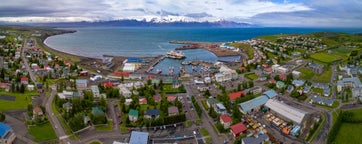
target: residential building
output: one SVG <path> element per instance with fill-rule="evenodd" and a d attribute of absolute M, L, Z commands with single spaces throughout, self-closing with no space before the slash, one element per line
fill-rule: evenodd
<path fill-rule="evenodd" d="M 299 87 L 304 85 L 305 81 L 303 80 L 294 80 L 293 79 L 292 84 L 298 88 Z"/>
<path fill-rule="evenodd" d="M 27 89 L 30 91 L 32 91 L 36 88 L 35 87 L 34 85 L 29 85 L 31 84 L 27 85 Z"/>
<path fill-rule="evenodd" d="M 132 94 L 132 93 L 128 88 L 124 86 L 120 86 L 119 89 L 119 93 L 120 95 L 125 97 L 126 98 L 130 98 Z"/>
<path fill-rule="evenodd" d="M 295 79 L 300 77 L 301 73 L 302 72 L 296 71 L 292 71 L 293 78 L 295 78 Z"/>
<path fill-rule="evenodd" d="M 276 87 L 279 89 L 281 89 L 285 87 L 285 83 L 282 81 L 277 81 L 276 83 Z"/>
<path fill-rule="evenodd" d="M 160 110 L 158 109 L 148 109 L 145 114 L 145 118 L 158 118 L 160 114 Z"/>
<path fill-rule="evenodd" d="M 74 92 L 63 90 L 63 92 L 62 93 L 58 93 L 58 97 L 61 99 L 69 99 L 73 97 L 73 94 Z"/>
<path fill-rule="evenodd" d="M 0 122 L 0 144 L 12 144 L 14 141 L 16 137 L 16 136 L 12 128 L 4 123 L 2 122 Z"/>
<path fill-rule="evenodd" d="M 253 112 L 255 110 L 259 110 L 260 106 L 264 105 L 268 100 L 269 99 L 266 95 L 262 95 L 262 96 L 254 98 L 254 99 L 238 104 L 239 108 L 240 111 L 245 114 L 251 112 Z"/>
<path fill-rule="evenodd" d="M 269 99 L 265 105 L 266 107 L 270 108 L 272 112 L 274 112 L 280 116 L 284 118 L 292 121 L 298 124 L 300 124 L 303 122 L 305 115 L 306 117 L 307 112 L 301 110 L 288 105 L 277 100 L 273 99 Z"/>
<path fill-rule="evenodd" d="M 353 88 L 358 88 L 362 87 L 362 84 L 359 78 L 357 77 L 352 77 L 350 78 L 344 78 L 341 80 L 337 81 L 337 91 L 340 92 L 346 87 Z"/>
<path fill-rule="evenodd" d="M 313 63 L 310 63 L 308 64 L 310 68 L 314 71 L 314 73 L 318 74 L 322 74 L 323 72 L 323 65 L 315 63 L 311 62 Z"/>
<path fill-rule="evenodd" d="M 214 106 L 216 102 L 214 98 L 213 97 L 209 97 L 206 102 L 207 102 L 208 107 L 214 107 Z"/>
<path fill-rule="evenodd" d="M 288 93 L 290 93 L 294 90 L 294 86 L 292 85 L 288 85 L 287 90 Z"/>
<path fill-rule="evenodd" d="M 100 93 L 99 89 L 97 85 L 92 85 L 91 88 L 92 93 L 94 98 L 100 98 Z"/>
<path fill-rule="evenodd" d="M 88 82 L 86 79 L 76 79 L 76 87 L 79 89 L 83 89 L 87 88 L 88 84 L 87 86 Z"/>
<path fill-rule="evenodd" d="M 269 141 L 269 136 L 266 134 L 261 134 L 263 135 L 258 135 L 255 137 L 247 137 L 242 139 L 242 144 L 263 144 L 268 141 Z"/>
<path fill-rule="evenodd" d="M 170 106 L 172 107 L 168 107 L 168 114 L 169 116 L 174 115 L 180 114 L 179 113 L 179 111 L 177 107 L 175 106 Z"/>
<path fill-rule="evenodd" d="M 167 101 L 170 102 L 175 102 L 175 101 L 177 97 L 175 96 L 167 96 Z"/>
<path fill-rule="evenodd" d="M 334 102 L 334 100 L 321 97 L 315 96 L 311 98 L 310 103 L 317 103 L 321 105 L 323 105 L 332 106 Z"/>
<path fill-rule="evenodd" d="M 232 122 L 232 120 L 230 116 L 228 115 L 221 115 L 220 118 L 220 122 L 223 126 L 225 130 L 226 129 L 229 128 Z"/>
<path fill-rule="evenodd" d="M 262 91 L 262 87 L 258 86 L 252 88 L 248 91 L 254 95 L 260 94 Z"/>
<path fill-rule="evenodd" d="M 356 99 L 362 100 L 362 87 L 357 87 L 359 88 L 352 88 L 352 97 Z"/>
<path fill-rule="evenodd" d="M 25 77 L 23 77 L 20 79 L 21 83 L 21 84 L 28 85 L 29 81 L 29 78 Z"/>
<path fill-rule="evenodd" d="M 230 127 L 230 131 L 236 139 L 236 137 L 237 137 L 242 133 L 246 133 L 247 129 L 245 125 L 241 122 L 234 125 L 231 125 Z"/>
<path fill-rule="evenodd" d="M 131 134 L 131 135 L 130 139 L 129 144 L 148 144 L 149 133 L 145 132 L 132 131 Z"/>
<path fill-rule="evenodd" d="M 41 108 L 37 106 L 38 107 L 34 107 L 33 110 L 33 120 L 37 118 L 41 118 L 42 120 L 43 116 L 43 112 Z"/>
<path fill-rule="evenodd" d="M 238 98 L 242 96 L 243 96 L 247 95 L 242 91 L 237 91 L 239 92 L 236 92 L 228 94 L 228 98 L 229 97 L 231 101 L 233 101 Z"/>
<path fill-rule="evenodd" d="M 63 104 L 63 107 L 67 113 L 68 112 L 72 109 L 72 103 L 68 102 L 67 102 Z"/>
<path fill-rule="evenodd" d="M 129 116 L 129 120 L 134 122 L 138 120 L 138 118 L 139 114 L 137 113 L 139 113 L 138 110 L 130 109 L 128 115 Z"/>
<path fill-rule="evenodd" d="M 304 90 L 303 88 L 303 93 L 307 93 L 311 90 L 311 86 L 305 85 Z"/>
<path fill-rule="evenodd" d="M 222 114 L 226 114 L 227 111 L 226 110 L 225 106 L 221 103 L 216 103 L 214 109 L 217 113 Z"/>
<path fill-rule="evenodd" d="M 277 96 L 278 94 L 272 89 L 267 91 L 266 91 L 262 94 L 268 97 L 270 99 L 271 99 Z"/>
<path fill-rule="evenodd" d="M 92 107 L 92 114 L 95 116 L 100 116 L 105 114 L 101 107 L 97 106 L 96 107 Z"/>

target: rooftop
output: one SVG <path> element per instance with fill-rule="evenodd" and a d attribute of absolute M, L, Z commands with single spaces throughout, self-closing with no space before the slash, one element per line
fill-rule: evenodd
<path fill-rule="evenodd" d="M 148 142 L 149 133 L 145 132 L 142 132 L 132 131 L 129 143 L 132 144 L 147 144 Z"/>
<path fill-rule="evenodd" d="M 231 122 L 232 122 L 232 118 L 231 120 L 230 116 L 226 115 L 221 115 L 220 118 L 224 123 Z"/>
<path fill-rule="evenodd" d="M 245 93 L 243 91 L 240 91 L 236 92 L 228 94 L 229 98 L 231 99 L 229 100 L 234 100 L 240 97 L 241 96 L 245 96 Z"/>
<path fill-rule="evenodd" d="M 277 96 L 277 94 L 274 90 L 271 89 L 271 90 L 266 91 L 262 94 L 265 95 L 270 99 L 273 98 Z"/>
<path fill-rule="evenodd" d="M 231 124 L 230 129 L 234 134 L 237 134 L 242 133 L 242 132 L 247 130 L 246 126 L 241 122 L 234 125 L 232 125 Z"/>
<path fill-rule="evenodd" d="M 146 111 L 146 115 L 152 116 L 156 116 L 160 115 L 160 110 L 158 109 L 150 109 Z"/>
<path fill-rule="evenodd" d="M 130 109 L 129 111 L 129 115 L 138 117 L 138 110 Z"/>
<path fill-rule="evenodd" d="M 289 119 L 299 124 L 303 121 L 304 117 L 307 113 L 307 112 L 301 110 L 288 105 L 277 100 L 269 99 L 266 104 L 264 105 L 274 111 L 280 115 L 284 116 L 284 117 Z"/>
<path fill-rule="evenodd" d="M 7 132 L 11 130 L 11 127 L 1 122 L 0 123 L 0 138 L 6 137 L 4 136 L 8 133 Z"/>
<path fill-rule="evenodd" d="M 238 104 L 239 105 L 239 109 L 240 107 L 243 111 L 244 112 L 249 112 L 250 110 L 260 106 L 266 103 L 267 102 L 269 98 L 267 96 L 263 95 L 263 96 L 258 97 L 248 101 Z"/>

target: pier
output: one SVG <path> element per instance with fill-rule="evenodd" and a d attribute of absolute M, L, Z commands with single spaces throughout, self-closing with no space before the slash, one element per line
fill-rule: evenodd
<path fill-rule="evenodd" d="M 150 63 L 149 68 L 145 71 L 148 73 L 153 70 L 154 66 L 156 65 L 166 57 L 165 55 L 161 55 L 157 57 L 151 62 L 151 65 Z"/>

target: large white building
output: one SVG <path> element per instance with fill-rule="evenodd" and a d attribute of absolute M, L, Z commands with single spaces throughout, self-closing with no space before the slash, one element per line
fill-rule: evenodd
<path fill-rule="evenodd" d="M 337 91 L 340 92 L 346 87 L 355 88 L 362 88 L 362 84 L 359 78 L 357 77 L 353 77 L 349 78 L 344 78 L 341 80 L 337 81 Z"/>
<path fill-rule="evenodd" d="M 97 85 L 92 85 L 91 88 L 92 94 L 93 92 L 93 97 L 98 98 L 100 97 L 100 93 L 99 89 Z"/>
<path fill-rule="evenodd" d="M 282 116 L 282 117 L 290 120 L 298 124 L 300 124 L 303 122 L 305 115 L 306 117 L 307 112 L 301 110 L 288 105 L 277 100 L 273 99 L 269 99 L 265 105 L 265 106 L 269 108 L 274 112 L 280 116 Z"/>
<path fill-rule="evenodd" d="M 219 70 L 220 72 L 216 74 L 215 75 L 215 79 L 217 82 L 221 82 L 230 81 L 238 78 L 238 75 L 236 71 L 229 68 L 227 66 L 221 65 Z"/>

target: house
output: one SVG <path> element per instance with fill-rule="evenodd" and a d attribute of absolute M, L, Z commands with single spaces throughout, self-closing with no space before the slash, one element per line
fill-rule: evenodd
<path fill-rule="evenodd" d="M 323 65 L 322 65 L 315 63 L 311 62 L 313 63 L 309 63 L 308 66 L 315 72 L 313 73 L 319 74 L 323 73 Z"/>
<path fill-rule="evenodd" d="M 61 99 L 69 99 L 73 97 L 73 92 L 64 90 L 63 91 L 62 93 L 58 93 L 58 97 Z"/>
<path fill-rule="evenodd" d="M 303 93 L 307 93 L 311 90 L 311 86 L 306 85 L 303 90 Z"/>
<path fill-rule="evenodd" d="M 254 98 L 254 99 L 238 104 L 239 108 L 240 111 L 245 114 L 251 112 L 255 110 L 258 110 L 260 107 L 261 106 L 265 104 L 268 100 L 269 99 L 268 96 L 264 95 L 262 95 L 262 96 Z"/>
<path fill-rule="evenodd" d="M 280 76 L 279 74 L 279 79 L 282 80 L 286 80 L 287 76 L 285 74 L 281 74 Z"/>
<path fill-rule="evenodd" d="M 124 86 L 120 86 L 119 89 L 119 93 L 120 95 L 125 97 L 126 98 L 130 98 L 132 94 L 132 93 L 128 88 Z"/>
<path fill-rule="evenodd" d="M 262 87 L 258 86 L 252 88 L 248 91 L 254 95 L 260 94 L 262 91 Z"/>
<path fill-rule="evenodd" d="M 229 128 L 232 122 L 232 120 L 230 116 L 226 115 L 221 115 L 220 118 L 220 122 L 223 126 L 225 130 L 226 129 Z"/>
<path fill-rule="evenodd" d="M 246 133 L 247 129 L 245 125 L 241 122 L 234 125 L 231 125 L 230 127 L 230 131 L 236 139 L 236 137 L 237 137 L 242 133 Z"/>
<path fill-rule="evenodd" d="M 294 86 L 292 85 L 288 85 L 287 90 L 288 93 L 290 93 L 294 90 Z"/>
<path fill-rule="evenodd" d="M 267 134 L 263 134 L 261 135 L 257 135 L 257 137 L 247 137 L 242 139 L 242 144 L 263 144 L 268 141 L 269 141 L 269 136 Z"/>
<path fill-rule="evenodd" d="M 97 107 L 92 107 L 92 114 L 95 116 L 100 116 L 105 114 L 101 107 L 95 106 Z"/>
<path fill-rule="evenodd" d="M 94 98 L 100 98 L 100 94 L 99 89 L 97 85 L 92 85 L 91 88 L 92 93 Z"/>
<path fill-rule="evenodd" d="M 0 144 L 12 144 L 14 141 L 16 137 L 16 136 L 12 128 L 4 123 L 2 122 L 0 122 Z"/>
<path fill-rule="evenodd" d="M 167 101 L 172 102 L 174 102 L 175 101 L 177 97 L 175 96 L 167 96 Z"/>
<path fill-rule="evenodd" d="M 158 79 L 151 79 L 151 84 L 157 86 L 160 84 L 160 80 Z"/>
<path fill-rule="evenodd" d="M 147 104 L 147 99 L 145 98 L 140 98 L 139 101 L 140 104 Z"/>
<path fill-rule="evenodd" d="M 145 114 L 145 118 L 150 118 L 155 117 L 153 118 L 158 118 L 160 114 L 160 110 L 158 109 L 148 109 Z"/>
<path fill-rule="evenodd" d="M 149 133 L 145 132 L 132 131 L 130 139 L 129 144 L 148 144 Z"/>
<path fill-rule="evenodd" d="M 83 89 L 87 88 L 88 81 L 85 79 L 76 79 L 76 85 L 77 89 Z"/>
<path fill-rule="evenodd" d="M 228 98 L 229 97 L 231 101 L 233 101 L 238 98 L 242 96 L 243 96 L 247 95 L 242 91 L 237 91 L 239 92 L 236 92 L 228 94 Z"/>
<path fill-rule="evenodd" d="M 213 97 L 209 97 L 206 102 L 207 102 L 208 107 L 214 107 L 215 102 L 216 103 L 214 98 Z"/>
<path fill-rule="evenodd" d="M 29 83 L 29 79 L 26 77 L 22 77 L 20 81 L 21 81 L 21 84 L 27 85 Z"/>
<path fill-rule="evenodd" d="M 139 117 L 138 112 L 138 110 L 130 109 L 128 114 L 129 116 L 129 120 L 134 122 L 138 120 L 138 115 Z"/>
<path fill-rule="evenodd" d="M 34 107 L 33 110 L 33 120 L 36 118 L 41 118 L 42 120 L 43 116 L 43 112 L 41 108 L 37 106 L 38 107 Z"/>
<path fill-rule="evenodd" d="M 292 71 L 293 78 L 299 78 L 301 74 L 301 72 L 297 71 Z"/>
<path fill-rule="evenodd" d="M 66 112 L 70 112 L 68 111 L 71 110 L 72 108 L 72 103 L 68 102 L 67 102 L 63 104 L 63 108 L 64 108 Z"/>
<path fill-rule="evenodd" d="M 108 81 L 109 82 L 105 82 L 104 81 L 103 86 L 105 89 L 113 87 L 114 85 L 112 82 Z"/>
<path fill-rule="evenodd" d="M 354 88 L 358 88 L 362 87 L 362 84 L 359 78 L 357 77 L 352 77 L 350 78 L 344 78 L 341 80 L 337 81 L 337 91 L 340 92 L 341 92 L 343 88 L 347 87 Z"/>
<path fill-rule="evenodd" d="M 178 108 L 175 106 L 170 106 L 172 107 L 168 107 L 168 114 L 169 116 L 174 115 L 180 114 L 179 113 Z"/>
<path fill-rule="evenodd" d="M 161 101 L 161 97 L 159 96 L 153 96 L 154 101 L 156 102 L 160 102 Z"/>
<path fill-rule="evenodd" d="M 277 81 L 276 83 L 276 87 L 279 89 L 281 89 L 285 87 L 285 83 L 282 81 Z"/>
<path fill-rule="evenodd" d="M 303 80 L 293 80 L 292 83 L 294 86 L 299 87 L 304 85 L 305 81 Z"/>
<path fill-rule="evenodd" d="M 227 111 L 226 110 L 225 106 L 221 103 L 216 103 L 214 108 L 217 113 L 222 114 L 226 114 Z"/>
<path fill-rule="evenodd" d="M 272 68 L 269 67 L 264 69 L 264 74 L 271 74 L 272 72 Z"/>
<path fill-rule="evenodd" d="M 323 105 L 332 106 L 334 102 L 334 100 L 320 97 L 316 96 L 315 96 L 311 98 L 310 103 L 317 103 L 321 105 Z"/>

